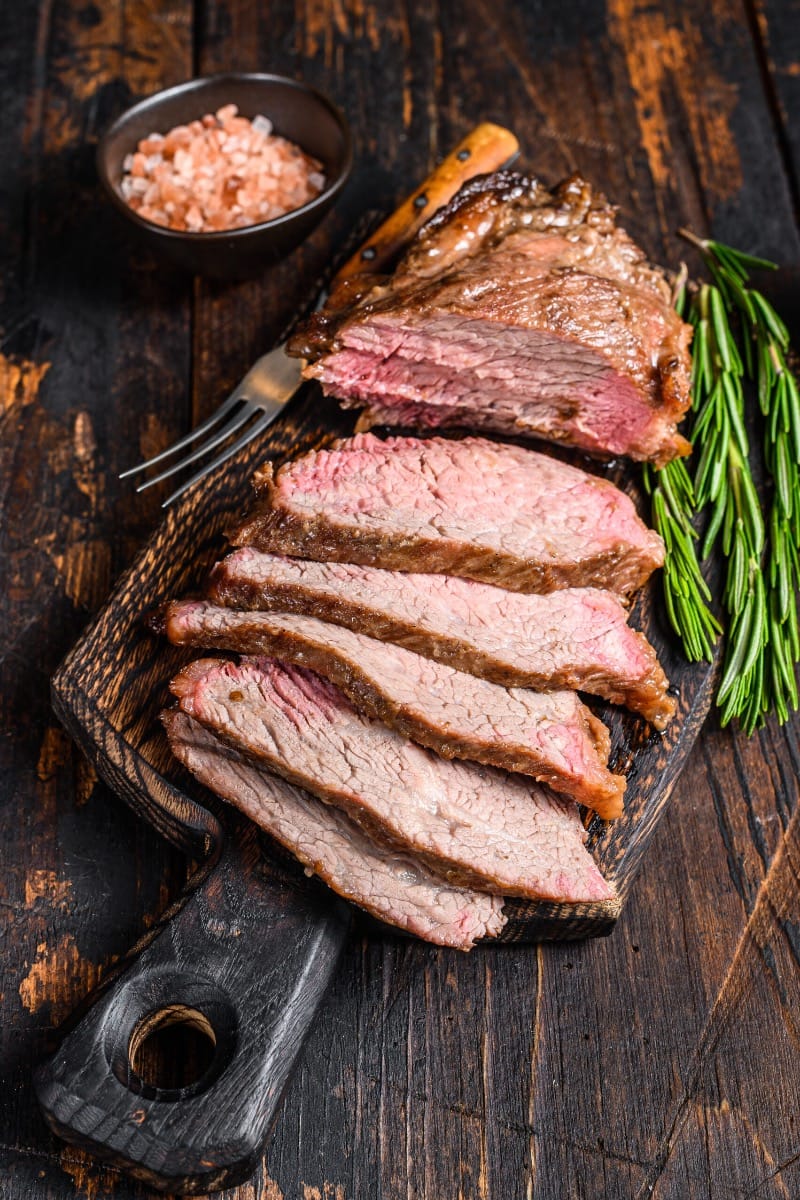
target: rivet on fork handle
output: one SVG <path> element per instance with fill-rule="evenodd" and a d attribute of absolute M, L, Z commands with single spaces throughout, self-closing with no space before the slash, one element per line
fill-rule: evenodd
<path fill-rule="evenodd" d="M 411 240 L 422 226 L 436 210 L 449 202 L 464 183 L 478 175 L 490 173 L 510 163 L 519 154 L 519 142 L 508 129 L 488 122 L 476 126 L 425 180 L 368 239 L 360 249 L 347 261 L 334 278 L 330 287 L 331 292 L 354 276 L 381 272 Z"/>

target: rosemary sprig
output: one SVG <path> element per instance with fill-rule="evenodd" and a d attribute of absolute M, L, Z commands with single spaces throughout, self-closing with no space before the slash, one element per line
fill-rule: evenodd
<path fill-rule="evenodd" d="M 723 603 L 727 624 L 722 673 L 717 698 L 723 725 L 736 717 L 748 734 L 761 725 L 771 710 L 782 724 L 799 704 L 795 668 L 800 658 L 796 597 L 800 575 L 800 393 L 788 365 L 789 337 L 786 327 L 768 301 L 749 284 L 752 268 L 772 268 L 773 264 L 681 230 L 700 249 L 713 282 L 702 284 L 687 303 L 685 291 L 677 304 L 694 328 L 692 397 L 695 416 L 692 434 L 698 459 L 694 479 L 694 498 L 687 487 L 676 493 L 677 510 L 664 515 L 666 491 L 678 469 L 674 461 L 648 482 L 653 495 L 653 517 L 670 550 L 670 521 L 681 530 L 680 552 L 665 574 L 666 605 L 690 658 L 710 657 L 715 627 L 709 624 L 708 591 L 698 588 L 699 568 L 696 555 L 686 558 L 685 545 L 695 551 L 692 520 L 699 511 L 707 518 L 700 556 L 704 559 L 719 545 L 726 561 Z M 764 463 L 774 486 L 766 523 L 753 477 L 745 421 L 745 380 L 755 382 L 764 426 Z"/>
<path fill-rule="evenodd" d="M 670 624 L 681 639 L 685 652 L 690 661 L 712 660 L 714 646 L 722 628 L 709 606 L 711 593 L 701 571 L 696 552 L 697 533 L 692 524 L 691 514 L 696 510 L 694 487 L 683 460 L 676 459 L 658 471 L 646 465 L 644 472 L 645 489 L 650 493 L 653 523 L 665 542 L 664 595 Z"/>

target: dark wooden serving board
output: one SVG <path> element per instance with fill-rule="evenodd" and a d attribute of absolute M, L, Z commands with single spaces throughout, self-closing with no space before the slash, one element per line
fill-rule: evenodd
<path fill-rule="evenodd" d="M 106 777 L 144 817 L 180 847 L 206 856 L 217 851 L 223 828 L 231 822 L 231 813 L 172 760 L 158 717 L 161 710 L 172 703 L 168 682 L 198 651 L 171 646 L 148 631 L 142 615 L 161 601 L 201 590 L 211 566 L 226 552 L 225 532 L 251 500 L 250 478 L 256 465 L 268 458 L 279 462 L 353 432 L 354 416 L 322 396 L 317 385 L 306 385 L 269 433 L 172 510 L 53 679 L 53 703 L 60 718 Z M 663 619 L 659 580 L 655 577 L 637 599 L 631 620 L 653 642 L 678 698 L 678 713 L 664 735 L 655 734 L 643 720 L 607 704 L 594 706 L 612 730 L 612 767 L 628 777 L 624 816 L 610 824 L 594 818 L 589 826 L 590 846 L 605 875 L 615 883 L 620 902 L 577 905 L 508 901 L 509 921 L 500 941 L 530 941 L 607 934 L 616 920 L 672 786 L 708 710 L 713 667 L 687 663 Z M 615 480 L 641 504 L 636 468 L 602 466 L 575 454 L 570 460 Z"/>
<path fill-rule="evenodd" d="M 88 1002 L 89 1011 L 64 1039 L 58 1053 L 36 1073 L 36 1087 L 43 1113 L 56 1132 L 162 1190 L 198 1193 L 225 1187 L 251 1175 L 282 1092 L 348 936 L 354 912 L 301 870 L 242 817 L 201 786 L 173 760 L 158 717 L 171 700 L 168 681 L 196 652 L 171 646 L 150 633 L 142 618 L 155 604 L 201 589 L 210 568 L 226 551 L 225 532 L 251 501 L 250 476 L 265 458 L 279 462 L 351 432 L 356 418 L 322 396 L 318 385 L 305 385 L 267 433 L 187 495 L 168 515 L 52 679 L 53 707 L 103 779 L 155 828 L 199 863 L 186 894 Z M 498 942 L 530 942 L 607 935 L 615 924 L 654 829 L 709 707 L 715 667 L 687 664 L 664 622 L 657 579 L 638 596 L 631 618 L 655 647 L 679 698 L 677 715 L 664 735 L 655 734 L 641 719 L 610 706 L 594 705 L 612 730 L 612 765 L 628 779 L 624 816 L 610 825 L 587 815 L 590 848 L 618 893 L 613 902 L 576 905 L 507 901 L 508 922 Z M 132 1046 L 158 1026 L 174 1022 L 209 1030 L 215 1047 L 208 1067 L 190 1087 L 154 1087 L 136 1073 Z M 614 480 L 642 507 L 639 470 L 631 466 L 607 465 L 551 447 L 549 451 Z M 380 245 L 385 230 L 387 256 L 402 242 L 414 194 L 367 242 Z M 448 184 L 447 163 L 458 162 L 458 148 L 422 186 L 427 203 L 436 204 L 436 186 Z M 480 126 L 459 146 L 479 146 L 481 131 L 489 130 L 486 154 L 505 144 L 504 131 Z M 361 915 L 361 926 L 378 938 L 398 934 Z M 359 265 L 354 255 L 336 278 Z"/>
<path fill-rule="evenodd" d="M 37 1090 L 48 1121 L 61 1135 L 117 1162 L 158 1188 L 191 1192 L 206 1191 L 247 1177 L 253 1167 L 280 1095 L 347 936 L 351 913 L 334 895 L 293 868 L 247 822 L 200 786 L 172 760 L 158 717 L 170 700 L 167 682 L 194 653 L 165 644 L 148 631 L 141 618 L 154 604 L 196 590 L 226 547 L 224 530 L 249 501 L 251 471 L 267 457 L 279 461 L 352 431 L 353 417 L 307 384 L 268 433 L 171 511 L 54 677 L 52 687 L 55 711 L 104 779 L 168 839 L 199 861 L 192 890 L 105 986 L 105 992 L 37 1076 Z M 687 664 L 664 624 L 656 580 L 637 599 L 632 619 L 652 640 L 678 694 L 678 713 L 664 735 L 655 735 L 643 721 L 619 710 L 599 708 L 612 730 L 612 764 L 629 778 L 624 816 L 612 824 L 592 820 L 589 844 L 605 875 L 616 884 L 619 902 L 573 906 L 510 901 L 503 941 L 527 942 L 605 935 L 612 929 L 673 786 L 708 710 L 714 668 Z M 133 1032 L 163 1009 L 205 1013 L 219 1035 L 212 1071 L 193 1088 L 168 1093 L 144 1086 L 130 1066 L 128 1048 Z M 612 477 L 639 500 L 634 468 L 591 468 Z M 376 937 L 393 932 L 370 922 Z"/>

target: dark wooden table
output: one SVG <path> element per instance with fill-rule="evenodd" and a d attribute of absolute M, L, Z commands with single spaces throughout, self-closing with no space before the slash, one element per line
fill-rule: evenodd
<path fill-rule="evenodd" d="M 621 205 L 625 225 L 656 259 L 675 264 L 683 253 L 674 231 L 682 223 L 797 265 L 800 146 L 800 0 L 532 0 L 247 2 L 243 0 L 8 0 L 0 33 L 0 164 L 2 507 L 2 769 L 0 1197 L 141 1200 L 150 1193 L 49 1136 L 31 1095 L 30 1066 L 53 1042 L 53 1030 L 180 891 L 187 864 L 96 779 L 50 713 L 47 679 L 159 517 L 158 496 L 136 497 L 117 472 L 167 443 L 212 408 L 284 324 L 319 269 L 365 207 L 389 208 L 479 119 L 495 119 L 517 131 L 527 165 L 550 181 L 578 167 Z M 226 1194 L 233 1200 L 479 1200 L 730 1197 L 789 1200 L 800 1195 L 800 932 L 798 793 L 800 719 L 747 740 L 710 720 L 680 781 L 623 918 L 610 940 L 459 955 L 390 939 L 352 944 L 284 1102 L 266 1158 L 251 1184 Z M 356 171 L 335 212 L 303 250 L 256 282 L 230 286 L 191 281 L 129 246 L 99 192 L 92 163 L 97 134 L 127 103 L 160 87 L 221 68 L 262 69 L 300 76 L 330 93 L 348 113 L 356 138 Z"/>

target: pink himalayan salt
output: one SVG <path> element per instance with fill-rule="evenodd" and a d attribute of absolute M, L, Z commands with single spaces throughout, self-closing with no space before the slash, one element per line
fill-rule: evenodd
<path fill-rule="evenodd" d="M 326 186 L 321 164 L 290 141 L 272 133 L 271 121 L 259 115 L 252 120 L 239 116 L 237 106 L 230 104 L 187 125 L 175 127 L 165 135 L 153 133 L 139 142 L 136 152 L 126 157 L 121 187 L 123 198 L 142 218 L 175 230 L 206 232 L 240 228 L 270 220 L 312 201 Z"/>

